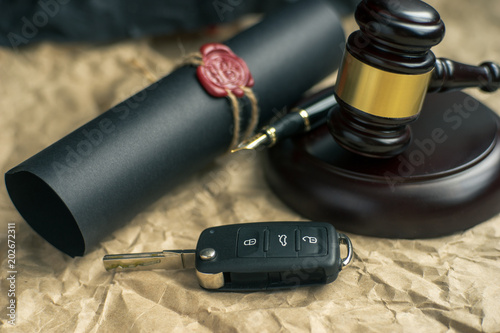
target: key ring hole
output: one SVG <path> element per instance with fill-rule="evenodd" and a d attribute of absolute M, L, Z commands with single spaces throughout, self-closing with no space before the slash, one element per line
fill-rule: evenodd
<path fill-rule="evenodd" d="M 346 258 L 341 258 L 342 260 L 342 268 L 350 264 L 352 260 L 353 254 L 353 250 L 351 241 L 348 236 L 344 235 L 346 234 L 339 233 L 339 243 L 342 244 L 346 245 L 347 249 L 347 254 Z"/>

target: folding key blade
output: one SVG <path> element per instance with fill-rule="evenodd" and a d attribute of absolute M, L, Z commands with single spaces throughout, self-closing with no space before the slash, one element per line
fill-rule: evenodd
<path fill-rule="evenodd" d="M 233 224 L 207 228 L 201 234 L 195 250 L 181 250 L 128 254 L 112 254 L 104 256 L 103 261 L 106 270 L 124 271 L 129 270 L 147 270 L 158 269 L 171 270 L 189 268 L 194 268 L 200 286 L 205 289 L 223 291 L 255 291 L 297 287 L 331 283 L 336 279 L 340 271 L 351 262 L 353 255 L 352 244 L 346 235 L 338 233 L 330 223 L 314 222 L 289 221 L 291 222 L 268 222 Z M 340 252 L 340 244 L 347 246 L 347 256 L 342 258 Z"/>
<path fill-rule="evenodd" d="M 129 270 L 151 270 L 156 269 L 175 270 L 195 267 L 195 262 L 196 250 L 173 250 L 169 251 L 123 254 L 117 254 L 105 255 L 103 259 L 104 266 L 107 271 L 114 270 L 118 271 Z"/>

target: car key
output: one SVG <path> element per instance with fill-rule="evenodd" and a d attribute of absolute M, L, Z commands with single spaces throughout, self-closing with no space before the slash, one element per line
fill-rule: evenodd
<path fill-rule="evenodd" d="M 337 232 L 331 224 L 322 222 L 261 222 L 219 226 L 206 229 L 201 233 L 195 250 L 182 250 L 129 254 L 116 254 L 104 256 L 103 260 L 106 270 L 115 270 L 119 271 L 130 270 L 171 269 L 195 268 L 199 283 L 204 289 L 223 291 L 248 291 L 286 288 L 329 283 L 335 280 L 342 268 L 349 264 L 353 255 L 351 240 L 345 235 Z M 347 246 L 347 254 L 345 258 L 340 257 L 340 243 Z"/>

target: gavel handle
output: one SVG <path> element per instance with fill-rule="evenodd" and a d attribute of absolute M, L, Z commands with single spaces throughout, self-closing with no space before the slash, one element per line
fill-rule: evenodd
<path fill-rule="evenodd" d="M 444 58 L 438 58 L 436 61 L 434 71 L 429 85 L 428 92 L 443 92 L 473 87 L 477 87 L 486 92 L 493 92 L 500 88 L 500 67 L 498 64 L 491 62 L 485 62 L 477 66 L 469 65 L 457 62 Z"/>

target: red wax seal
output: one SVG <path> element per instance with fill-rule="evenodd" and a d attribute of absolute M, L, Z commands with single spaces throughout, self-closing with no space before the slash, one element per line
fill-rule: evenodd
<path fill-rule="evenodd" d="M 202 55 L 203 64 L 197 68 L 197 76 L 201 84 L 209 94 L 215 97 L 223 97 L 227 96 L 229 90 L 238 97 L 244 96 L 244 92 L 240 87 L 252 87 L 254 84 L 254 80 L 245 62 L 235 54 L 225 45 L 217 43 L 209 43 L 201 47 L 200 51 Z"/>

